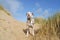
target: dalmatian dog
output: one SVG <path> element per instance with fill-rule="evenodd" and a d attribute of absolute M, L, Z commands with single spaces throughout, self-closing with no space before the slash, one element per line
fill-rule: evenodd
<path fill-rule="evenodd" d="M 31 33 L 34 37 L 34 26 L 33 28 L 34 24 L 34 14 L 31 12 L 27 12 L 26 17 L 27 15 L 27 38 L 30 32 L 30 27 L 32 29 L 32 33 Z"/>

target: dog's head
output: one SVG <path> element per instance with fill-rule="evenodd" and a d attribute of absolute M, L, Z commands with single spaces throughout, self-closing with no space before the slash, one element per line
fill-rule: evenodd
<path fill-rule="evenodd" d="M 33 13 L 31 12 L 27 12 L 26 16 L 27 14 L 27 17 L 32 17 L 33 15 Z"/>

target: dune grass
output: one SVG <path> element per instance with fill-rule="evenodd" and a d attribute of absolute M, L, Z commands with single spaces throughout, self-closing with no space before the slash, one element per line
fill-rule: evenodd
<path fill-rule="evenodd" d="M 60 13 L 56 13 L 56 14 L 48 18 L 48 20 L 44 19 L 37 18 L 36 17 L 35 22 L 42 25 L 42 28 L 40 28 L 38 33 L 37 33 L 35 38 L 37 38 L 34 40 L 60 40 L 60 30 L 59 32 L 60 28 Z"/>
<path fill-rule="evenodd" d="M 0 10 L 4 10 L 2 11 L 6 12 L 7 15 L 11 16 L 11 14 L 5 9 L 4 8 L 4 7 L 0 5 Z"/>

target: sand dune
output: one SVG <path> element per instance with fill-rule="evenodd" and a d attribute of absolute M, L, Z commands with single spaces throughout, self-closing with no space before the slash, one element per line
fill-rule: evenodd
<path fill-rule="evenodd" d="M 12 16 L 7 14 L 5 11 L 6 10 L 1 10 L 0 8 L 0 40 L 26 40 L 25 35 L 23 31 L 23 29 L 25 26 L 25 24 L 21 22 L 16 21 L 13 17 L 12 19 Z"/>

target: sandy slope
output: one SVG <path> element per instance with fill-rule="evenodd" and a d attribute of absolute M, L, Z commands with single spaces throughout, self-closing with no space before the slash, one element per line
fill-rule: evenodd
<path fill-rule="evenodd" d="M 25 35 L 23 31 L 23 29 L 25 25 L 24 26 L 22 22 L 18 22 L 11 17 L 12 16 L 7 15 L 5 11 L 4 10 L 0 10 L 0 40 L 26 40 Z"/>

